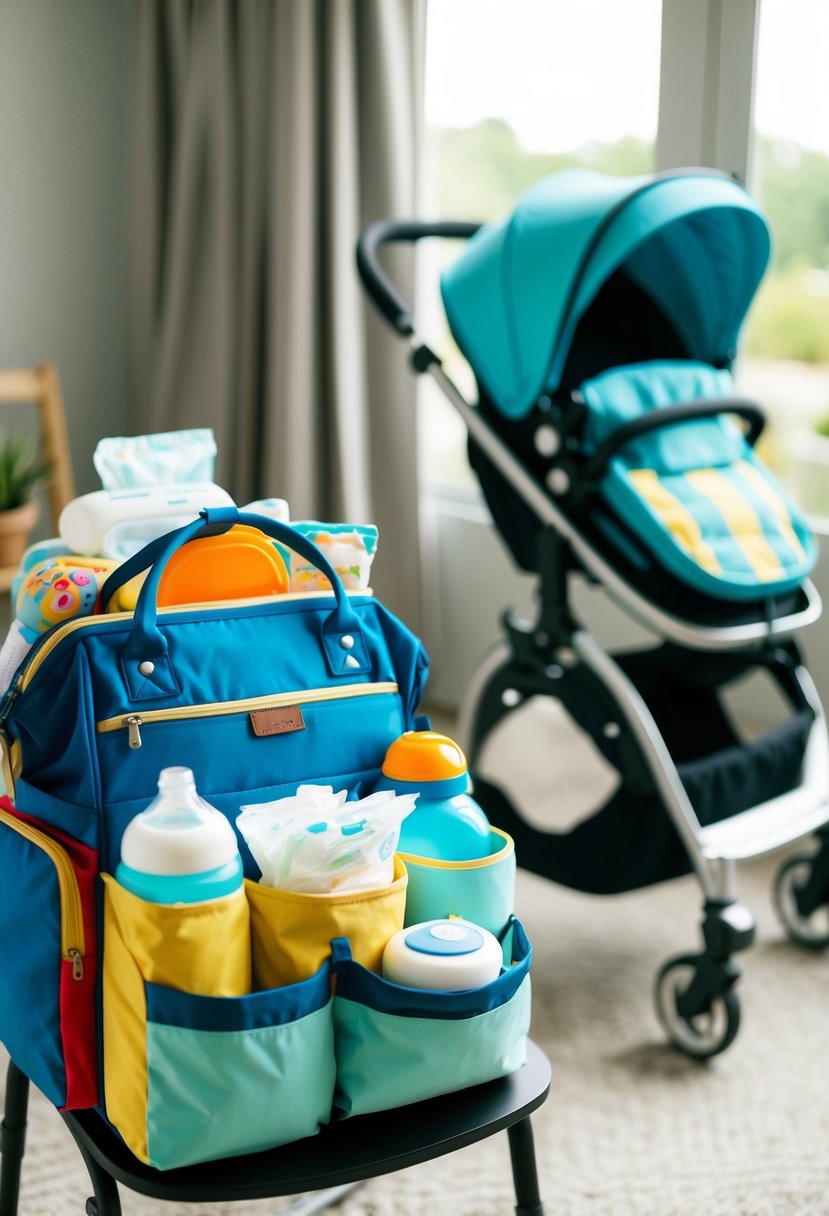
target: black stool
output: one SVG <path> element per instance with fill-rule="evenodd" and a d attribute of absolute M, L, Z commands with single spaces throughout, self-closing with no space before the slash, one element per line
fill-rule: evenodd
<path fill-rule="evenodd" d="M 530 1041 L 527 1066 L 506 1078 L 402 1108 L 335 1122 L 318 1135 L 274 1150 L 162 1172 L 141 1163 L 93 1110 L 62 1114 L 89 1171 L 94 1194 L 86 1203 L 87 1216 L 122 1216 L 117 1183 L 158 1200 L 194 1202 L 241 1201 L 341 1188 L 447 1154 L 506 1129 L 509 1137 L 517 1216 L 542 1216 L 530 1115 L 548 1096 L 551 1078 L 550 1062 L 539 1048 Z M 5 1115 L 0 1130 L 0 1216 L 17 1216 L 20 1174 L 24 1148 L 29 1081 L 11 1062 L 7 1075 Z"/>

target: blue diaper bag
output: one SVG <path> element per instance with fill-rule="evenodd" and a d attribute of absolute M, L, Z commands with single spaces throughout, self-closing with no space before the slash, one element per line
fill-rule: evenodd
<path fill-rule="evenodd" d="M 416 715 L 429 667 L 422 643 L 370 593 L 347 593 L 323 554 L 303 535 L 266 517 L 221 507 L 154 542 L 117 570 L 103 589 L 104 603 L 125 580 L 148 568 L 135 611 L 70 620 L 43 635 L 22 664 L 0 706 L 0 740 L 8 796 L 0 806 L 0 936 L 14 945 L 0 974 L 0 1036 L 17 1065 L 61 1109 L 97 1105 L 107 1114 L 105 1006 L 129 1001 L 135 1013 L 133 1046 L 118 1043 L 117 1068 L 142 1070 L 142 1131 L 113 1122 L 134 1152 L 160 1169 L 255 1150 L 311 1134 L 338 1109 L 371 1109 L 394 1102 L 394 1087 L 376 1096 L 360 1091 L 354 1070 L 361 1050 L 351 1017 L 347 1028 L 349 1101 L 338 1100 L 338 1026 L 331 988 L 344 956 L 298 983 L 237 996 L 199 996 L 167 987 L 139 961 L 152 955 L 148 943 L 130 940 L 136 926 L 153 923 L 154 910 L 128 906 L 113 878 L 126 825 L 154 798 L 160 769 L 180 764 L 192 768 L 199 792 L 234 822 L 241 806 L 292 794 L 301 783 L 328 784 L 356 795 L 373 787 L 388 746 L 403 732 L 421 725 Z M 156 596 L 165 565 L 182 545 L 227 531 L 236 524 L 252 525 L 313 564 L 330 580 L 333 591 L 159 608 Z M 492 1065 L 441 1079 L 442 1088 L 455 1088 L 520 1067 L 529 1020 L 528 945 L 518 930 L 514 977 L 489 993 L 481 1007 L 469 1002 L 446 1016 L 491 1027 L 499 1020 L 485 1011 L 522 994 L 506 1038 L 492 1048 Z M 115 976 L 132 975 L 130 991 L 107 994 L 107 933 Z M 260 874 L 243 840 L 238 840 L 248 880 Z M 397 1103 L 424 1096 L 402 1076 Z M 363 990 L 350 981 L 350 1011 Z M 250 1119 L 245 1114 L 268 1106 L 268 1119 Z M 252 949 L 248 933 L 239 949 Z"/>

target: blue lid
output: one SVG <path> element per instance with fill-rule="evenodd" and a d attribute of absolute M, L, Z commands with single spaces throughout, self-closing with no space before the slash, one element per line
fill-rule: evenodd
<path fill-rule="evenodd" d="M 481 949 L 484 941 L 481 933 L 467 925 L 454 921 L 441 920 L 416 927 L 404 937 L 406 947 L 418 952 L 429 955 L 454 956 L 469 954 Z"/>

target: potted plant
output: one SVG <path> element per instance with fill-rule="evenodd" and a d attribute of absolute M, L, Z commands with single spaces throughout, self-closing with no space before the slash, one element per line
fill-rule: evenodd
<path fill-rule="evenodd" d="M 19 563 L 25 549 L 28 537 L 38 518 L 40 505 L 33 496 L 48 474 L 49 464 L 42 458 L 37 440 L 14 431 L 0 440 L 0 567 L 14 566 Z"/>

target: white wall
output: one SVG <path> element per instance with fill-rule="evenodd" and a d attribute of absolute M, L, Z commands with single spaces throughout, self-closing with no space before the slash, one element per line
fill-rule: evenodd
<path fill-rule="evenodd" d="M 67 409 L 75 475 L 80 491 L 97 485 L 90 457 L 99 436 L 123 433 L 127 379 L 126 344 L 126 239 L 130 46 L 133 7 L 128 0 L 0 0 L 0 367 L 54 361 L 59 366 Z"/>

